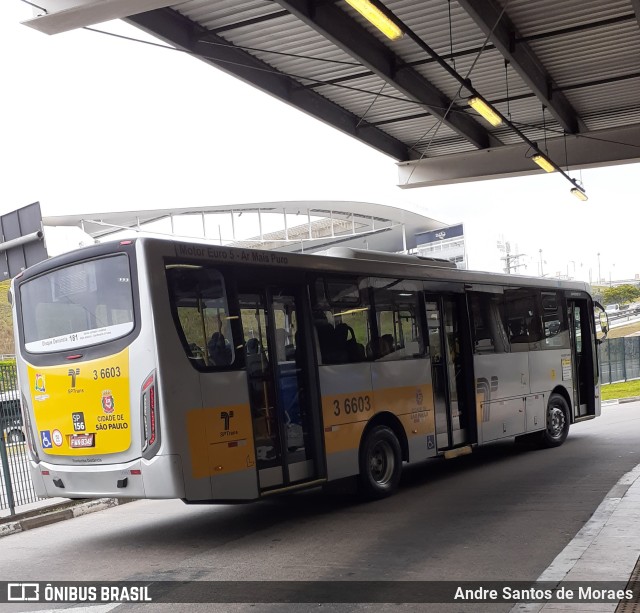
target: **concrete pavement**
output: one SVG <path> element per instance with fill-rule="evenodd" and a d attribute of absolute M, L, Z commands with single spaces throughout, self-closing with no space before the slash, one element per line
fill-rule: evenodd
<path fill-rule="evenodd" d="M 623 476 L 609 492 L 589 520 L 543 573 L 537 578 L 537 582 L 551 582 L 556 585 L 565 582 L 598 582 L 625 583 L 629 581 L 639 581 L 640 563 L 640 464 Z M 19 515 L 10 517 L 5 514 L 0 517 L 0 537 L 47 525 L 96 511 L 102 510 L 130 501 L 126 499 L 70 500 L 59 498 L 40 501 L 24 507 Z M 640 611 L 640 601 L 637 596 L 634 601 L 622 601 L 618 603 L 545 603 L 517 604 L 511 609 L 511 613 L 553 613 L 585 611 L 606 613 Z"/>
<path fill-rule="evenodd" d="M 638 581 L 640 543 L 640 464 L 622 477 L 610 491 L 590 519 L 544 572 L 538 577 L 537 581 L 558 583 L 567 581 L 586 582 L 615 582 Z M 640 602 L 637 595 L 634 600 L 617 603 L 573 603 L 519 604 L 513 607 L 510 613 L 537 613 L 541 611 L 554 613 L 583 611 L 609 613 L 617 611 L 640 611 Z"/>

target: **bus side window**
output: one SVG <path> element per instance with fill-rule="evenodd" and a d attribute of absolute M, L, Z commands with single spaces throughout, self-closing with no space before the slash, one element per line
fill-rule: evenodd
<path fill-rule="evenodd" d="M 539 349 L 539 345 L 531 348 L 528 343 L 537 343 L 542 339 L 541 322 L 538 305 L 538 290 L 515 289 L 505 291 L 506 312 L 508 325 L 509 338 L 512 350 L 528 351 L 532 349 Z"/>
<path fill-rule="evenodd" d="M 421 340 L 422 336 L 420 331 L 419 316 L 419 297 L 421 288 L 415 281 L 384 278 L 371 278 L 370 285 L 373 289 L 373 301 L 375 312 L 378 337 L 371 342 L 370 351 L 374 359 L 381 359 L 385 361 L 415 358 L 424 356 L 424 344 Z"/>
<path fill-rule="evenodd" d="M 174 264 L 167 266 L 166 270 L 172 311 L 189 361 L 197 368 L 214 369 L 226 368 L 235 361 L 235 353 L 231 333 L 229 313 L 227 303 L 224 281 L 221 274 L 217 270 L 209 268 L 196 268 Z"/>
<path fill-rule="evenodd" d="M 504 305 L 502 295 L 498 294 L 477 292 L 471 292 L 469 295 L 470 311 L 472 319 L 474 342 L 474 354 L 481 354 L 502 353 L 509 352 L 509 346 L 505 329 Z"/>
<path fill-rule="evenodd" d="M 560 295 L 556 292 L 543 291 L 541 294 L 541 300 L 544 342 L 542 345 L 543 349 L 548 349 L 569 348 L 569 335 L 567 318 L 562 306 L 562 301 Z"/>
<path fill-rule="evenodd" d="M 340 364 L 366 361 L 365 346 L 369 339 L 369 309 L 366 292 L 361 290 L 361 280 L 355 278 L 317 278 L 313 287 L 312 310 L 320 364 Z"/>

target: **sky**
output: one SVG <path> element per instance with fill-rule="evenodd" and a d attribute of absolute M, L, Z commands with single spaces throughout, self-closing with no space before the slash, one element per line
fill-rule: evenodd
<path fill-rule="evenodd" d="M 49 36 L 19 24 L 32 16 L 32 9 L 18 0 L 0 1 L 0 52 L 2 59 L 0 108 L 0 215 L 39 200 L 44 215 L 55 215 L 288 200 L 355 200 L 416 209 L 446 224 L 464 223 L 469 268 L 500 272 L 504 266 L 497 242 L 508 243 L 512 253 L 522 253 L 520 274 L 566 275 L 585 281 L 631 279 L 640 273 L 640 259 L 635 256 L 639 217 L 636 185 L 640 163 L 572 172 L 589 194 L 588 202 L 580 202 L 568 192 L 571 185 L 557 173 L 406 190 L 397 187 L 398 173 L 394 160 L 271 97 L 187 55 L 84 30 Z M 78 245 L 84 238 L 78 233 L 47 233 L 50 254 Z M 144 33 L 119 21 L 96 27 L 151 41 Z"/>

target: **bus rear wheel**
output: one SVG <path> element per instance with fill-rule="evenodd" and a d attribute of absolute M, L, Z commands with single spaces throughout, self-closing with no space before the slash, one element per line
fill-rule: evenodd
<path fill-rule="evenodd" d="M 400 480 L 402 465 L 401 449 L 397 437 L 390 428 L 380 425 L 372 428 L 366 435 L 361 445 L 359 461 L 360 467 L 359 483 L 361 494 L 370 499 L 379 499 L 390 495 L 396 490 Z"/>
<path fill-rule="evenodd" d="M 569 431 L 569 408 L 565 399 L 560 394 L 551 394 L 548 403 L 546 421 L 547 424 L 545 429 L 542 433 L 542 445 L 545 447 L 556 447 L 562 445 L 566 439 Z"/>

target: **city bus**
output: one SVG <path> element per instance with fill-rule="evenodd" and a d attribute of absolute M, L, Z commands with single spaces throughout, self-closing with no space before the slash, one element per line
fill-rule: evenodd
<path fill-rule="evenodd" d="M 320 255 L 274 252 L 147 237 L 96 244 L 34 265 L 14 279 L 11 286 L 19 383 L 31 473 L 39 497 L 179 498 L 187 503 L 252 501 L 281 492 L 355 481 L 366 498 L 381 498 L 396 491 L 404 464 L 422 463 L 427 472 L 433 457 L 455 458 L 487 443 L 522 437 L 549 448 L 563 444 L 571 424 L 597 417 L 601 410 L 594 303 L 585 283 L 460 270 L 448 261 L 335 247 Z"/>

